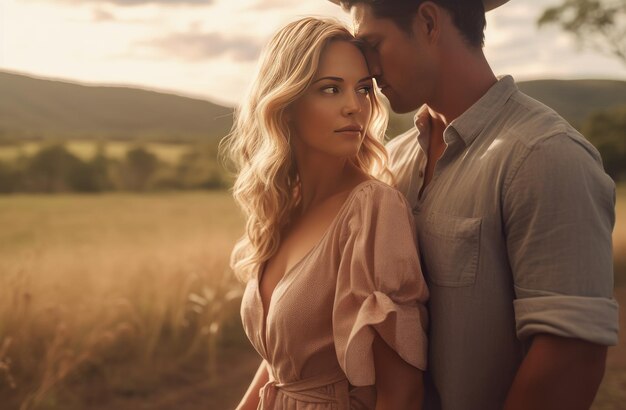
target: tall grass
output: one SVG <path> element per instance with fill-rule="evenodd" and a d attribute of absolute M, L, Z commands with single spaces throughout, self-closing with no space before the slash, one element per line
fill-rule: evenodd
<path fill-rule="evenodd" d="M 227 257 L 242 224 L 226 193 L 192 193 L 174 195 L 20 196 L 0 198 L 0 300 L 0 401 L 10 408 L 84 408 L 90 401 L 111 395 L 142 395 L 154 390 L 164 377 L 216 377 L 219 340 L 224 325 L 238 313 L 240 289 L 227 270 Z M 77 398 L 77 386 L 84 389 Z"/>
<path fill-rule="evenodd" d="M 250 348 L 238 325 L 241 286 L 234 281 L 227 268 L 228 255 L 242 227 L 242 221 L 227 193 L 190 192 L 173 194 L 37 195 L 0 196 L 0 409 L 89 409 L 113 397 L 138 398 L 142 401 L 156 391 L 170 388 L 172 384 L 192 384 L 202 380 L 213 380 L 220 385 L 220 361 L 231 360 L 226 366 L 236 367 L 242 364 L 223 355 L 232 344 L 237 352 Z M 617 221 L 614 236 L 617 285 L 626 285 L 626 185 L 618 188 Z M 609 365 L 611 371 L 605 378 L 596 409 L 609 408 L 621 394 L 614 386 L 622 385 L 625 372 Z M 244 389 L 249 380 L 245 374 L 237 381 Z"/>

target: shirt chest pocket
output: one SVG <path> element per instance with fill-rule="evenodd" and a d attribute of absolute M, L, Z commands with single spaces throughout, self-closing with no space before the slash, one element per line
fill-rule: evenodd
<path fill-rule="evenodd" d="M 475 283 L 479 260 L 480 244 L 480 230 L 482 218 L 471 218 L 454 216 L 433 212 L 427 216 L 422 228 L 421 241 L 420 245 L 427 273 L 432 283 L 439 286 L 456 287 L 469 286 Z"/>

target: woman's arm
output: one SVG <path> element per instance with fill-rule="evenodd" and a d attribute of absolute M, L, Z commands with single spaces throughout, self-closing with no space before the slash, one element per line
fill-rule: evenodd
<path fill-rule="evenodd" d="M 405 361 L 376 333 L 373 345 L 375 372 L 375 383 L 377 394 L 376 410 L 409 409 L 421 410 L 424 392 L 423 381 L 423 372 L 419 369 L 409 364 Z"/>
<path fill-rule="evenodd" d="M 260 365 L 249 387 L 241 401 L 235 410 L 256 410 L 260 400 L 259 394 L 260 390 L 269 380 L 269 374 L 267 362 L 263 360 Z"/>

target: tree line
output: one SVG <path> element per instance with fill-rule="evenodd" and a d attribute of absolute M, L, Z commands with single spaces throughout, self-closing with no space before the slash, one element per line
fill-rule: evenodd
<path fill-rule="evenodd" d="M 86 192 L 129 191 L 140 192 L 169 190 L 226 189 L 230 187 L 233 179 L 218 158 L 218 144 L 203 144 L 191 145 L 187 152 L 174 164 L 163 161 L 149 149 L 139 145 L 128 150 L 123 158 L 119 159 L 108 157 L 106 153 L 106 143 L 99 144 L 95 155 L 86 161 L 73 153 L 62 142 L 43 146 L 35 154 L 28 156 L 23 154 L 11 161 L 0 161 L 0 193 L 27 192 L 52 193 L 63 192 Z M 609 110 L 601 111 L 591 115 L 581 126 L 580 130 L 600 152 L 606 172 L 617 182 L 626 180 L 626 106 L 620 106 Z"/>
<path fill-rule="evenodd" d="M 581 127 L 581 132 L 598 150 L 602 157 L 605 171 L 617 182 L 626 180 L 626 106 L 618 106 L 618 107 L 593 114 L 585 121 Z"/>
<path fill-rule="evenodd" d="M 99 144 L 96 153 L 92 158 L 85 160 L 74 154 L 62 142 L 44 146 L 31 156 L 21 155 L 11 161 L 0 161 L 0 193 L 27 192 L 49 193 L 66 192 L 85 192 L 130 191 L 141 192 L 161 190 L 206 189 L 225 189 L 231 185 L 230 177 L 217 160 L 217 146 L 209 144 L 192 146 L 175 164 L 162 161 L 150 150 L 142 146 L 136 146 L 128 150 L 123 158 L 117 159 L 106 155 L 106 144 Z"/>

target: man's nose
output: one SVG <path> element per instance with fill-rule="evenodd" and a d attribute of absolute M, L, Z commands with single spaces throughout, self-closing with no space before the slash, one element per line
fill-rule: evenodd
<path fill-rule="evenodd" d="M 365 54 L 366 60 L 370 73 L 373 77 L 377 79 L 382 76 L 382 71 L 378 54 L 375 50 L 368 49 Z"/>

